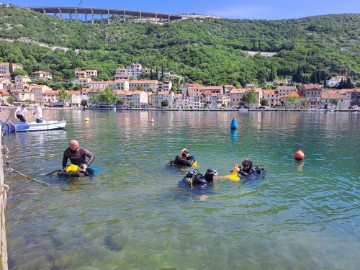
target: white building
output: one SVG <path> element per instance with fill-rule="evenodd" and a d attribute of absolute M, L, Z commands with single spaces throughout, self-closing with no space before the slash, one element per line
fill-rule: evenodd
<path fill-rule="evenodd" d="M 52 80 L 53 78 L 51 73 L 44 71 L 36 71 L 32 73 L 34 79 L 37 80 L 41 79 L 48 80 Z"/>
<path fill-rule="evenodd" d="M 16 85 L 19 84 L 30 83 L 31 81 L 31 80 L 28 76 L 18 75 L 13 79 L 15 79 L 15 83 Z"/>

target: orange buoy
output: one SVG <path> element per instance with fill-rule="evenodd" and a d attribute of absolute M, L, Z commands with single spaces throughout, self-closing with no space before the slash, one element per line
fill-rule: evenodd
<path fill-rule="evenodd" d="M 296 160 L 303 160 L 305 156 L 305 155 L 302 150 L 298 150 L 295 154 L 294 156 Z"/>

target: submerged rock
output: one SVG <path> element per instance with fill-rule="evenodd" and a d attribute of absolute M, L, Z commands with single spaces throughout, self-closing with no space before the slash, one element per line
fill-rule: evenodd
<path fill-rule="evenodd" d="M 120 233 L 114 233 L 116 234 L 105 236 L 104 238 L 104 242 L 106 247 L 111 250 L 115 251 L 119 251 L 123 249 L 126 243 L 127 239 L 125 235 Z"/>

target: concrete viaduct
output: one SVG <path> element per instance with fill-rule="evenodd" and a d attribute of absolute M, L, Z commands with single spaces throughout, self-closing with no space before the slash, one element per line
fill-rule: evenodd
<path fill-rule="evenodd" d="M 60 18 L 64 18 L 62 17 L 67 15 L 70 21 L 80 21 L 80 16 L 84 18 L 85 22 L 88 22 L 88 16 L 92 17 L 91 18 L 91 23 L 94 24 L 95 16 L 100 16 L 101 21 L 103 19 L 103 15 L 107 17 L 107 23 L 110 24 L 112 18 L 120 17 L 124 23 L 127 19 L 136 17 L 138 20 L 150 19 L 156 22 L 169 22 L 182 19 L 182 16 L 161 13 L 151 12 L 135 11 L 127 10 L 111 9 L 91 8 L 69 7 L 27 7 L 25 8 L 46 14 L 51 14 Z"/>

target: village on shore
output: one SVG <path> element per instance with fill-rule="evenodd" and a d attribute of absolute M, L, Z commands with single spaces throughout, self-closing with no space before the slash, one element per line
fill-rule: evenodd
<path fill-rule="evenodd" d="M 295 110 L 314 109 L 341 110 L 353 109 L 357 110 L 360 105 L 360 88 L 340 89 L 335 89 L 341 82 L 349 79 L 344 76 L 336 76 L 325 82 L 326 86 L 318 84 L 294 84 L 289 80 L 268 82 L 269 89 L 260 88 L 252 84 L 248 84 L 239 89 L 232 85 L 224 85 L 204 86 L 197 83 L 185 83 L 181 76 L 167 72 L 158 72 L 157 77 L 166 78 L 161 81 L 157 80 L 141 79 L 151 74 L 153 70 L 149 68 L 145 68 L 139 63 L 123 68 L 116 68 L 113 80 L 105 81 L 92 80 L 98 76 L 97 70 L 74 70 L 75 78 L 71 83 L 80 90 L 55 90 L 46 85 L 32 82 L 52 81 L 52 73 L 44 71 L 33 72 L 31 77 L 24 75 L 11 76 L 11 72 L 24 67 L 20 64 L 0 62 L 0 106 L 8 106 L 22 104 L 38 104 L 44 107 L 73 107 L 77 108 L 84 107 L 92 109 L 115 107 L 125 109 L 158 109 L 181 110 L 216 110 L 245 108 L 246 109 L 291 109 Z M 113 104 L 107 104 L 93 98 L 105 90 L 112 90 L 116 100 Z M 173 92 L 173 82 L 180 86 L 181 91 Z M 248 96 L 249 92 L 253 93 L 254 99 L 249 101 Z"/>

